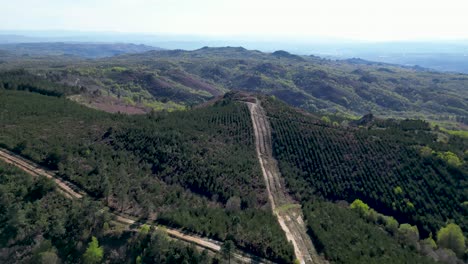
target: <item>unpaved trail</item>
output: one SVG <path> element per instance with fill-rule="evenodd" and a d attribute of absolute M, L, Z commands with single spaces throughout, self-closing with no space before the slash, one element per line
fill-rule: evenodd
<path fill-rule="evenodd" d="M 313 244 L 307 233 L 305 225 L 303 221 L 303 216 L 301 206 L 290 197 L 285 187 L 276 161 L 273 157 L 272 150 L 271 128 L 264 110 L 261 106 L 257 98 L 255 103 L 250 102 L 246 102 L 250 112 L 255 134 L 256 150 L 259 161 L 265 181 L 269 199 L 272 209 L 277 218 L 280 225 L 285 233 L 287 238 L 293 244 L 296 257 L 301 263 L 327 263 L 317 253 Z"/>
<path fill-rule="evenodd" d="M 44 176 L 55 181 L 59 188 L 58 189 L 64 196 L 70 199 L 79 199 L 87 195 L 84 191 L 80 191 L 79 187 L 67 181 L 56 177 L 56 172 L 44 168 L 9 151 L 8 150 L 0 149 L 0 159 L 19 168 L 33 176 Z M 170 237 L 177 240 L 194 245 L 200 249 L 205 249 L 210 251 L 216 253 L 221 251 L 222 242 L 189 234 L 184 233 L 179 230 L 160 225 L 158 225 L 156 229 L 163 231 Z M 240 250 L 236 250 L 232 255 L 232 261 L 235 263 L 273 263 L 270 261 Z M 147 223 L 141 222 L 129 216 L 116 212 L 112 212 L 109 210 L 115 217 L 115 221 L 126 226 L 127 230 L 137 231 L 138 227 Z M 152 225 L 152 223 L 148 223 L 147 224 Z"/>
<path fill-rule="evenodd" d="M 55 172 L 49 171 L 44 169 L 39 166 L 16 155 L 8 151 L 4 150 L 0 150 L 0 158 L 6 162 L 16 166 L 20 168 L 30 174 L 34 176 L 44 176 L 53 180 L 59 187 L 59 191 L 63 194 L 68 198 L 76 198 L 78 199 L 83 197 L 83 193 L 76 191 L 79 188 L 74 185 L 61 179 L 55 177 Z"/>

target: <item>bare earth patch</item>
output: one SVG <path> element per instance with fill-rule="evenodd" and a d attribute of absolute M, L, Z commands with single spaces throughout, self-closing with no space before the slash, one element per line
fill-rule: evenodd
<path fill-rule="evenodd" d="M 88 107 L 100 110 L 111 113 L 122 113 L 134 115 L 132 114 L 144 114 L 150 112 L 151 108 L 140 105 L 131 105 L 117 98 L 109 96 L 101 96 L 79 95 L 74 95 L 69 97 L 69 99 L 79 103 Z"/>

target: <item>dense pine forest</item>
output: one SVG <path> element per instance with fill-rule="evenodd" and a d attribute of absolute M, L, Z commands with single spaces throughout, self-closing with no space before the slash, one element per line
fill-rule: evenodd
<path fill-rule="evenodd" d="M 373 223 L 369 223 L 360 217 L 358 213 L 345 207 L 329 202 L 317 202 L 307 204 L 304 208 L 305 215 L 308 223 L 309 234 L 313 237 L 318 249 L 324 252 L 333 263 L 424 263 L 437 263 L 428 257 L 423 257 L 414 250 L 417 235 L 410 233 L 409 234 L 401 232 L 396 236 L 392 237 L 379 227 Z"/>
<path fill-rule="evenodd" d="M 265 98 L 264 103 L 272 125 L 274 153 L 278 160 L 281 172 L 285 178 L 288 187 L 295 197 L 304 204 L 316 200 L 346 201 L 350 203 L 359 198 L 368 206 L 383 214 L 395 217 L 398 228 L 398 222 L 416 225 L 422 239 L 436 234 L 448 221 L 452 221 L 461 227 L 466 236 L 468 229 L 467 214 L 468 186 L 466 180 L 468 176 L 466 147 L 468 143 L 466 138 L 454 135 L 440 134 L 423 121 L 411 120 L 380 120 L 367 117 L 359 122 L 349 122 L 345 127 L 324 117 L 303 113 L 273 99 Z M 325 254 L 338 254 L 327 249 L 328 238 L 323 238 Z M 375 222 L 378 222 L 377 214 L 372 213 Z M 323 208 L 317 205 L 316 210 L 329 210 Z M 320 232 L 314 226 L 314 232 Z"/>
<path fill-rule="evenodd" d="M 153 230 L 144 228 L 136 232 L 125 231 L 117 225 L 111 222 L 112 216 L 105 211 L 101 210 L 102 205 L 98 202 L 87 200 L 74 201 L 67 199 L 57 191 L 54 182 L 46 178 L 35 178 L 6 163 L 0 161 L 0 263 L 40 263 L 44 264 L 59 263 L 100 263 L 103 259 L 110 263 L 134 263 L 139 260 L 149 263 L 212 263 L 212 257 L 208 256 L 207 252 L 202 252 L 183 244 L 169 240 L 166 236 Z"/>
<path fill-rule="evenodd" d="M 264 185 L 255 156 L 250 118 L 245 105 L 227 100 L 223 100 L 212 106 L 192 111 L 175 113 L 154 113 L 144 116 L 113 115 L 90 109 L 60 97 L 42 95 L 34 92 L 4 90 L 0 90 L 0 142 L 2 146 L 58 172 L 60 176 L 84 188 L 88 193 L 116 210 L 132 215 L 158 221 L 221 240 L 230 239 L 239 247 L 257 255 L 280 261 L 292 261 L 292 249 L 272 214 L 268 209 Z M 208 217 L 213 221 L 204 221 L 201 215 Z"/>

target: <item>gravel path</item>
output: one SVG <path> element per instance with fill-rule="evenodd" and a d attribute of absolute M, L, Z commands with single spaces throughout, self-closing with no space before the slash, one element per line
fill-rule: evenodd
<path fill-rule="evenodd" d="M 280 225 L 285 233 L 288 240 L 292 242 L 297 260 L 301 263 L 327 263 L 317 253 L 314 246 L 307 233 L 305 225 L 303 221 L 303 216 L 300 204 L 297 203 L 289 196 L 278 168 L 277 161 L 273 158 L 272 149 L 271 128 L 267 117 L 264 110 L 261 106 L 257 98 L 256 103 L 246 102 L 250 112 L 255 134 L 257 155 L 259 160 L 266 185 L 269 199 L 272 209 L 277 218 Z"/>
<path fill-rule="evenodd" d="M 69 182 L 55 176 L 56 172 L 44 168 L 9 151 L 8 150 L 0 149 L 0 159 L 19 168 L 33 176 L 44 176 L 55 181 L 59 188 L 58 189 L 64 196 L 70 199 L 79 199 L 87 195 L 85 192 L 80 190 L 77 186 Z M 180 230 L 174 229 L 164 226 L 159 225 L 157 228 L 167 233 L 172 238 L 187 243 L 195 245 L 198 249 L 206 249 L 214 253 L 221 251 L 222 242 L 185 233 Z M 233 263 L 272 263 L 271 261 L 237 250 L 232 256 Z M 138 227 L 145 224 L 136 220 L 129 216 L 115 212 L 111 213 L 115 215 L 115 221 L 119 223 L 127 226 L 127 230 L 138 230 Z"/>

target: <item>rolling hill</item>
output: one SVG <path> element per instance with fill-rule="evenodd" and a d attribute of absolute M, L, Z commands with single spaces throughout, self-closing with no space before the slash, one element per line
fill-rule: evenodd
<path fill-rule="evenodd" d="M 163 240 L 157 230 L 139 230 L 137 235 L 125 233 L 124 240 L 109 215 L 100 216 L 103 207 L 153 225 L 163 225 L 219 243 L 226 250 L 225 246 L 271 262 L 288 263 L 295 261 L 307 263 L 431 263 L 435 261 L 456 263 L 466 258 L 468 179 L 468 143 L 464 131 L 448 131 L 425 120 L 407 118 L 412 116 L 441 121 L 467 122 L 467 75 L 449 74 L 357 60 L 332 61 L 310 56 L 299 56 L 280 51 L 270 53 L 227 47 L 223 48 L 203 48 L 195 51 L 167 50 L 89 60 L 58 56 L 24 57 L 6 54 L 0 75 L 0 147 L 45 168 L 90 198 L 90 211 L 83 211 L 83 203 L 64 200 L 50 181 L 31 179 L 0 162 L 0 208 L 6 217 L 0 218 L 5 227 L 0 236 L 0 257 L 8 258 L 16 249 L 19 262 L 40 254 L 78 262 L 86 251 L 82 246 L 96 236 L 105 246 L 104 257 L 112 263 L 132 262 L 138 257 L 147 261 L 168 260 L 207 263 L 209 258 L 195 250 Z M 129 115 L 122 111 L 99 111 L 104 108 L 96 101 L 112 104 L 116 110 L 128 105 L 141 110 L 139 115 Z M 76 217 L 62 214 L 64 207 L 84 215 L 89 219 L 78 226 Z M 54 243 L 64 229 L 71 230 L 75 224 L 80 237 L 66 236 Z M 52 212 L 41 209 L 56 200 Z M 45 219 L 54 219 L 58 224 L 50 228 Z M 131 241 L 129 247 L 122 246 L 123 241 Z M 168 250 L 158 251 L 159 244 Z M 359 120 L 353 116 L 367 114 Z M 456 239 L 447 241 L 447 235 Z"/>
<path fill-rule="evenodd" d="M 53 43 L 43 42 L 39 42 L 35 43 L 20 43 L 0 44 L 0 50 L 8 51 L 18 56 L 75 56 L 83 58 L 98 58 L 109 57 L 129 53 L 140 53 L 152 50 L 158 50 L 159 48 L 149 46 L 123 43 L 115 43 L 111 44 L 105 43 L 83 43 L 57 42 Z"/>
<path fill-rule="evenodd" d="M 466 138 L 436 130 L 423 121 L 383 119 L 370 117 L 356 125 L 352 122 L 341 125 L 327 117 L 290 107 L 273 96 L 244 93 L 231 93 L 195 109 L 171 113 L 163 112 L 133 116 L 106 113 L 85 107 L 67 99 L 66 95 L 74 92 L 72 87 L 50 83 L 42 79 L 38 86 L 8 85 L 0 90 L 0 146 L 56 171 L 60 177 L 82 188 L 88 195 L 119 212 L 185 230 L 198 235 L 222 241 L 232 241 L 237 248 L 276 262 L 287 263 L 304 256 L 303 251 L 287 241 L 287 234 L 295 237 L 307 235 L 323 259 L 340 263 L 383 260 L 388 258 L 427 263 L 446 257 L 446 246 L 440 241 L 438 252 L 427 244 L 432 235 L 439 234 L 449 220 L 458 225 L 466 236 L 467 167 Z M 355 255 L 352 249 L 340 244 L 338 249 L 332 241 L 339 235 L 346 241 L 366 245 L 379 241 L 379 248 L 367 248 L 365 255 Z M 276 174 L 269 181 L 260 175 L 265 171 Z M 249 106 L 253 101 L 260 107 L 256 112 Z M 332 221 L 324 215 L 332 215 L 335 220 L 342 218 L 349 221 Z M 25 73 L 8 82 L 17 84 Z M 461 259 L 463 254 L 454 249 Z M 351 227 L 351 218 L 357 224 Z"/>
<path fill-rule="evenodd" d="M 371 112 L 381 116 L 408 117 L 465 122 L 468 115 L 468 76 L 461 74 L 440 73 L 417 68 L 402 67 L 380 63 L 364 63 L 355 60 L 335 61 L 323 59 L 313 56 L 298 56 L 282 51 L 270 53 L 248 50 L 238 47 L 210 48 L 206 47 L 195 51 L 172 50 L 150 51 L 145 53 L 124 55 L 90 61 L 40 58 L 17 58 L 7 64 L 0 64 L 0 69 L 8 70 L 22 68 L 53 81 L 83 88 L 90 92 L 99 91 L 99 95 L 115 97 L 127 104 L 144 106 L 156 109 L 178 109 L 202 103 L 231 90 L 240 90 L 270 94 L 290 104 L 313 112 L 334 113 L 345 115 L 360 116 Z M 89 101 L 95 95 L 84 98 Z"/>

